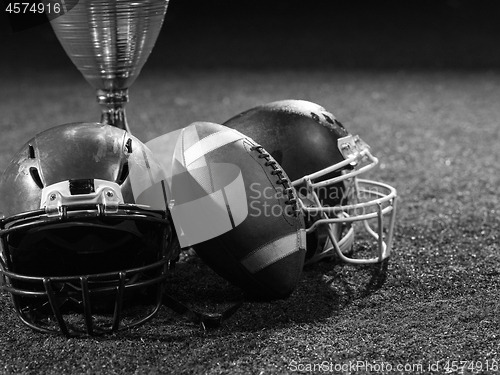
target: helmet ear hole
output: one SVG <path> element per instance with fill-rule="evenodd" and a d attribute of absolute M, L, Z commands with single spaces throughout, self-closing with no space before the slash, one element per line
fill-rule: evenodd
<path fill-rule="evenodd" d="M 310 114 L 312 118 L 313 119 L 317 122 L 320 122 L 320 118 L 316 113 L 312 112 Z"/>
<path fill-rule="evenodd" d="M 129 168 L 128 163 L 124 163 L 122 167 L 118 178 L 116 182 L 117 182 L 118 185 L 122 185 L 129 175 Z"/>
<path fill-rule="evenodd" d="M 30 144 L 28 147 L 28 156 L 30 159 L 34 159 L 35 157 L 35 151 L 33 145 Z"/>
<path fill-rule="evenodd" d="M 132 140 L 133 139 L 129 138 L 126 143 L 125 146 L 125 152 L 129 154 L 133 153 L 132 152 Z"/>
<path fill-rule="evenodd" d="M 32 166 L 29 170 L 31 176 L 33 180 L 40 189 L 43 189 L 44 186 L 40 176 L 37 168 L 33 167 Z"/>
<path fill-rule="evenodd" d="M 341 127 L 342 128 L 346 129 L 345 128 L 344 125 L 339 121 L 336 119 L 335 119 L 334 123 Z"/>
<path fill-rule="evenodd" d="M 323 112 L 323 116 L 328 123 L 333 124 L 334 124 L 334 122 L 331 117 L 324 113 Z"/>

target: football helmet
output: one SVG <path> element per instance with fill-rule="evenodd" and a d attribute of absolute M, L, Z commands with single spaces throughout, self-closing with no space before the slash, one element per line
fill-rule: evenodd
<path fill-rule="evenodd" d="M 38 134 L 21 147 L 6 169 L 0 181 L 0 210 L 3 214 L 0 224 L 0 288 L 10 294 L 16 312 L 27 326 L 41 332 L 61 332 L 68 336 L 81 334 L 98 335 L 138 325 L 151 319 L 159 309 L 169 260 L 175 255 L 176 237 L 171 223 L 162 190 L 163 172 L 150 150 L 135 137 L 116 127 L 95 123 L 72 123 L 51 128 Z"/>
<path fill-rule="evenodd" d="M 231 118 L 223 124 L 235 129 L 256 140 L 274 157 L 287 173 L 297 191 L 300 206 L 306 218 L 307 236 L 307 246 L 306 265 L 337 255 L 344 262 L 360 264 L 379 263 L 390 256 L 396 210 L 397 191 L 390 185 L 356 177 L 377 165 L 378 159 L 372 155 L 368 146 L 359 136 L 351 135 L 341 123 L 329 112 L 319 105 L 304 100 L 282 100 L 255 107 Z M 365 229 L 361 236 L 356 231 L 357 245 L 353 247 L 356 224 L 362 222 Z"/>

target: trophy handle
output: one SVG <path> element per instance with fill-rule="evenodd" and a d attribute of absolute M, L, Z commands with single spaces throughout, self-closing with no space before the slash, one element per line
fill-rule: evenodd
<path fill-rule="evenodd" d="M 114 126 L 124 130 L 130 133 L 125 111 L 125 105 L 129 100 L 128 93 L 128 89 L 114 90 L 109 90 L 97 89 L 97 101 L 101 107 L 101 123 Z"/>

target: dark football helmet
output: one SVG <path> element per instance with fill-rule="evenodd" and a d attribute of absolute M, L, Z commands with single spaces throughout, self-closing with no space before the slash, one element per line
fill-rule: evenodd
<path fill-rule="evenodd" d="M 374 167 L 379 161 L 372 155 L 368 146 L 357 136 L 351 135 L 339 121 L 329 112 L 317 104 L 301 100 L 283 100 L 252 108 L 226 121 L 224 125 L 235 129 L 258 141 L 279 163 L 291 179 L 293 185 L 297 191 L 300 205 L 305 215 L 307 230 L 307 246 L 306 265 L 337 255 L 342 261 L 359 264 L 378 263 L 389 257 L 391 248 L 396 209 L 396 190 L 387 184 L 358 178 L 358 175 Z M 354 247 L 355 224 L 361 222 L 366 230 L 362 235 L 357 231 L 356 236 L 360 241 Z"/>
<path fill-rule="evenodd" d="M 75 123 L 54 127 L 40 133 L 23 145 L 6 169 L 0 181 L 0 210 L 3 214 L 0 224 L 0 288 L 11 294 L 15 310 L 23 322 L 33 329 L 44 332 L 61 332 L 68 336 L 79 334 L 98 335 L 141 324 L 152 318 L 160 307 L 168 262 L 176 251 L 176 237 L 169 218 L 162 189 L 163 172 L 148 148 L 135 137 L 116 127 L 94 123 Z"/>

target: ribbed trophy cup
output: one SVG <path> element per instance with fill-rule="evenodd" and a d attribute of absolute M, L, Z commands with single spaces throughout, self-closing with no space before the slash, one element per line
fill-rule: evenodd
<path fill-rule="evenodd" d="M 170 0 L 50 0 L 52 4 L 69 5 L 62 8 L 65 13 L 55 17 L 50 13 L 49 18 L 54 31 L 67 54 L 86 79 L 97 90 L 97 100 L 102 109 L 101 122 L 112 125 L 129 131 L 124 107 L 128 101 L 128 89 L 138 76 L 156 41 Z"/>

